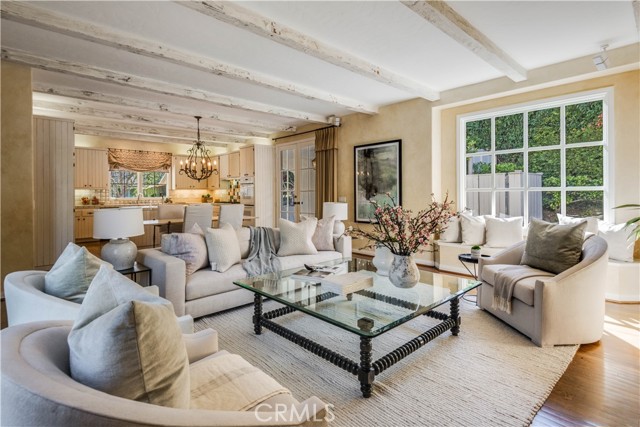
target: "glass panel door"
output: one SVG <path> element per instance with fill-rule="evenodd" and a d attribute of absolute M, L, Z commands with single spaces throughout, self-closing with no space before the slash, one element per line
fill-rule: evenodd
<path fill-rule="evenodd" d="M 278 186 L 278 205 L 279 217 L 296 222 L 300 221 L 300 215 L 315 216 L 315 170 L 313 162 L 315 155 L 314 140 L 308 140 L 301 142 L 277 146 L 277 154 L 279 181 Z"/>

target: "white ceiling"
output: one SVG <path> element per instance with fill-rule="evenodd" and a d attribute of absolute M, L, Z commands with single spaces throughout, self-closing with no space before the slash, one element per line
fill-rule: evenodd
<path fill-rule="evenodd" d="M 311 123 L 327 123 L 329 115 L 342 116 L 358 110 L 373 115 L 380 106 L 418 97 L 437 100 L 441 92 L 506 76 L 515 81 L 526 80 L 526 71 L 598 53 L 603 43 L 612 49 L 638 43 L 638 0 L 616 1 L 455 1 L 445 2 L 355 1 L 263 1 L 178 3 L 165 1 L 117 2 L 12 2 L 2 1 L 1 39 L 4 59 L 34 66 L 34 113 L 75 119 L 78 132 L 149 141 L 190 143 L 194 136 L 195 114 L 202 115 L 203 140 L 225 146 Z M 433 6 L 435 10 L 420 14 L 420 9 Z M 262 26 L 268 35 L 259 34 Z"/>

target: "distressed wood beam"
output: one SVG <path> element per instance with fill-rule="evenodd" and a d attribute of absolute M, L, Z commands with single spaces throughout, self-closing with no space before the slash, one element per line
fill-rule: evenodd
<path fill-rule="evenodd" d="M 171 138 L 167 138 L 160 136 L 143 135 L 130 133 L 119 132 L 96 128 L 75 125 L 75 133 L 85 135 L 98 136 L 108 138 L 124 140 L 130 140 L 143 142 L 166 143 L 170 143 L 190 145 L 190 142 L 178 139 Z M 207 147 L 212 147 L 227 148 L 227 144 L 219 143 L 206 143 Z"/>
<path fill-rule="evenodd" d="M 196 129 L 189 131 L 156 127 L 151 125 L 149 126 L 135 125 L 124 123 L 105 120 L 85 119 L 78 119 L 74 121 L 78 126 L 89 127 L 124 133 L 133 133 L 142 135 L 159 136 L 169 138 L 179 139 L 193 142 L 196 138 Z M 212 142 L 216 142 L 234 144 L 243 144 L 247 142 L 246 139 L 224 136 L 207 133 L 201 131 L 201 140 L 207 143 Z"/>
<path fill-rule="evenodd" d="M 243 99 L 220 95 L 212 92 L 188 87 L 178 86 L 167 82 L 92 66 L 87 64 L 74 63 L 67 61 L 51 58 L 39 57 L 20 50 L 8 48 L 2 48 L 1 54 L 3 60 L 11 61 L 46 70 L 85 78 L 166 95 L 176 96 L 181 98 L 206 102 L 217 105 L 243 110 L 263 113 L 300 120 L 321 123 L 327 123 L 326 117 L 317 114 L 296 111 L 264 104 Z"/>
<path fill-rule="evenodd" d="M 167 119 L 150 116 L 144 116 L 127 112 L 118 111 L 117 109 L 103 109 L 46 101 L 34 99 L 33 104 L 34 108 L 81 115 L 105 119 L 108 119 L 152 125 L 164 126 L 189 129 L 193 128 L 195 119 L 192 116 L 190 119 L 180 120 Z M 204 132 L 208 132 L 216 134 L 245 137 L 256 137 L 267 138 L 270 134 L 266 132 L 262 132 L 244 131 L 201 123 L 200 129 Z"/>
<path fill-rule="evenodd" d="M 294 83 L 282 81 L 263 74 L 220 62 L 210 58 L 204 58 L 142 39 L 137 39 L 118 31 L 91 23 L 68 18 L 59 14 L 21 2 L 2 2 L 2 18 L 25 24 L 34 27 L 115 48 L 197 70 L 252 84 L 303 98 L 319 100 L 354 111 L 369 114 L 375 114 L 379 111 L 376 106 Z"/>
<path fill-rule="evenodd" d="M 426 85 L 383 68 L 366 60 L 336 48 L 296 30 L 228 1 L 176 1 L 176 3 L 241 29 L 246 30 L 337 66 L 387 85 L 419 96 L 432 101 L 439 99 L 439 93 Z"/>
<path fill-rule="evenodd" d="M 463 17 L 453 10 L 444 0 L 424 0 L 422 1 L 400 1 L 407 7 L 415 13 L 449 36 L 455 41 L 472 52 L 493 67 L 499 70 L 516 83 L 527 79 L 527 70 L 518 63 Z"/>
<path fill-rule="evenodd" d="M 32 82 L 32 88 L 33 92 L 63 97 L 77 100 L 75 105 L 80 106 L 88 105 L 92 102 L 108 104 L 114 106 L 124 106 L 136 108 L 153 112 L 164 112 L 192 117 L 199 115 L 206 119 L 211 119 L 228 123 L 250 126 L 253 128 L 273 132 L 279 132 L 296 131 L 296 126 L 279 125 L 249 118 L 212 113 L 156 102 L 123 97 L 96 92 L 54 85 L 38 82 Z"/>

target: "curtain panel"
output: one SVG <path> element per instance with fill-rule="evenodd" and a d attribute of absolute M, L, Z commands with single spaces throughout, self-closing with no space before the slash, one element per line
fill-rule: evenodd
<path fill-rule="evenodd" d="M 333 127 L 315 131 L 316 176 L 316 216 L 322 219 L 323 209 L 323 202 L 335 202 L 337 199 L 337 157 L 338 150 L 337 145 L 337 128 Z"/>
<path fill-rule="evenodd" d="M 139 172 L 145 172 L 156 171 L 169 172 L 171 167 L 172 157 L 171 153 L 134 150 L 115 149 L 109 148 L 108 153 L 109 170 L 115 170 L 124 169 Z"/>

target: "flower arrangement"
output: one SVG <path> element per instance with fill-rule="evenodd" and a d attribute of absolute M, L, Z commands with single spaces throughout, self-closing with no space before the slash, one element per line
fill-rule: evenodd
<path fill-rule="evenodd" d="M 426 209 L 420 210 L 414 217 L 412 211 L 396 204 L 392 197 L 386 193 L 392 203 L 381 205 L 374 200 L 369 201 L 374 205 L 374 216 L 372 220 L 373 229 L 367 230 L 349 227 L 347 234 L 354 237 L 361 237 L 366 239 L 370 242 L 369 247 L 378 246 L 387 247 L 393 254 L 407 256 L 422 250 L 421 248 L 429 244 L 430 237 L 435 233 L 440 233 L 447 227 L 450 218 L 457 213 L 451 210 L 453 202 L 448 200 L 448 193 L 443 203 L 437 202 L 432 193 L 432 201 Z"/>

